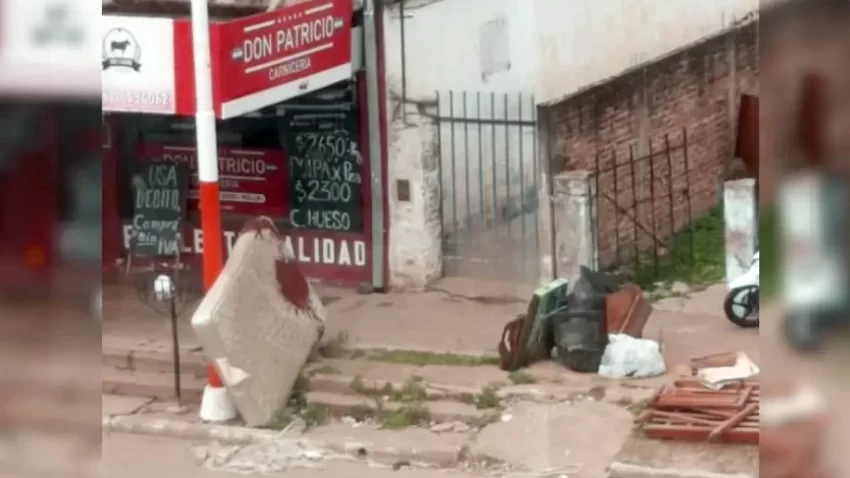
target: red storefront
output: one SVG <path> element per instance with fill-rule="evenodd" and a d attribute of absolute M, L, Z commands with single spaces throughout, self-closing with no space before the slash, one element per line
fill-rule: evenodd
<path fill-rule="evenodd" d="M 210 23 L 214 107 L 217 119 L 219 182 L 226 255 L 245 221 L 260 214 L 274 219 L 308 276 L 324 282 L 350 286 L 367 283 L 382 287 L 386 264 L 384 214 L 386 207 L 384 197 L 385 155 L 370 153 L 370 109 L 381 109 L 367 95 L 367 75 L 362 66 L 363 13 L 352 6 L 352 0 L 312 0 L 269 12 Z M 126 264 L 134 221 L 132 173 L 140 165 L 151 161 L 186 162 L 193 173 L 182 241 L 181 261 L 197 265 L 204 243 L 200 225 L 194 127 L 194 79 L 190 22 L 186 18 L 104 15 L 102 24 L 103 111 L 104 195 L 104 262 L 108 267 Z"/>

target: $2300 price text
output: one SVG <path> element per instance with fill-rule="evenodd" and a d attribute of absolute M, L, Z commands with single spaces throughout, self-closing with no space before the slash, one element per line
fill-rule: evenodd
<path fill-rule="evenodd" d="M 354 197 L 354 192 L 350 183 L 330 180 L 310 179 L 308 180 L 296 180 L 294 187 L 295 198 L 299 202 L 309 201 L 311 202 L 326 203 L 337 202 L 346 203 L 351 201 Z"/>

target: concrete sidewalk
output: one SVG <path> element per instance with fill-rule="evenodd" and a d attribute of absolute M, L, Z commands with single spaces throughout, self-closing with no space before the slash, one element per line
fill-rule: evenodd
<path fill-rule="evenodd" d="M 332 450 L 345 450 L 348 442 L 367 442 L 375 449 L 387 451 L 387 456 L 407 456 L 445 465 L 477 456 L 535 469 L 582 464 L 582 471 L 568 476 L 579 478 L 601 478 L 607 465 L 631 435 L 632 417 L 626 404 L 630 402 L 611 392 L 606 400 L 592 397 L 579 400 L 548 397 L 548 404 L 532 391 L 529 396 L 506 401 L 505 420 L 461 434 L 441 434 L 418 428 L 395 433 L 385 430 L 320 428 L 311 432 L 317 437 L 325 431 L 324 442 Z M 526 310 L 529 288 L 492 282 L 455 279 L 438 282 L 431 290 L 417 294 L 379 294 L 361 295 L 352 291 L 322 290 L 327 303 L 329 319 L 327 337 L 346 336 L 346 347 L 415 350 L 494 356 L 504 324 Z M 644 332 L 644 337 L 662 340 L 669 370 L 696 356 L 729 351 L 744 351 L 759 364 L 760 354 L 758 330 L 746 330 L 733 326 L 722 315 L 723 286 L 716 286 L 680 299 L 669 299 L 657 304 Z M 105 319 L 103 343 L 128 340 L 140 349 L 169 350 L 168 323 L 127 294 L 109 310 L 120 315 Z M 160 433 L 171 427 L 191 439 L 202 439 L 211 428 L 200 423 L 174 424 L 167 415 L 140 417 L 129 414 L 129 418 L 107 417 L 103 424 L 114 431 Z M 532 388 L 546 386 L 595 388 L 602 381 L 595 375 L 576 374 L 551 361 L 531 368 L 528 372 L 539 380 Z M 383 365 L 351 363 L 351 367 L 337 364 L 339 372 L 380 376 L 386 380 L 401 381 L 408 370 L 382 371 Z M 508 375 L 491 367 L 482 367 L 467 379 L 452 380 L 455 386 L 479 387 L 485 381 Z M 196 341 L 188 326 L 189 309 L 181 318 L 184 354 L 197 353 Z M 436 379 L 452 375 L 438 367 L 420 367 L 414 374 Z M 211 436 L 217 439 L 248 432 L 219 428 Z M 667 378 L 661 377 L 646 382 L 638 391 L 643 394 Z M 529 436 L 529 431 L 538 441 L 517 443 L 516 436 Z M 268 440 L 268 431 L 256 435 Z M 653 443 L 663 451 L 664 443 Z"/>
<path fill-rule="evenodd" d="M 424 293 L 359 294 L 352 290 L 322 287 L 316 287 L 328 310 L 328 329 L 325 337 L 333 339 L 345 334 L 351 347 L 417 350 L 493 355 L 504 324 L 526 310 L 532 288 L 504 282 L 453 278 L 439 281 Z M 111 343 L 123 346 L 132 342 L 145 351 L 171 350 L 169 318 L 162 308 L 145 300 L 129 286 L 111 286 L 104 289 L 104 314 L 103 335 L 104 345 Z M 188 352 L 200 348 L 190 325 L 191 315 L 199 301 L 196 297 L 181 305 L 179 321 L 181 350 Z"/>
<path fill-rule="evenodd" d="M 399 349 L 479 355 L 494 355 L 504 324 L 525 311 L 533 288 L 498 282 L 453 278 L 439 281 L 424 293 L 398 293 L 342 296 L 328 306 L 328 332 L 326 337 L 333 338 L 343 334 L 347 337 L 349 347 L 364 348 Z"/>
<path fill-rule="evenodd" d="M 327 341 L 344 335 L 347 347 L 410 350 L 478 355 L 495 355 L 504 324 L 526 311 L 532 288 L 509 283 L 458 278 L 449 278 L 436 282 L 428 291 L 421 293 L 360 294 L 350 290 L 319 288 L 328 310 Z M 743 330 L 732 325 L 722 316 L 722 304 L 725 288 L 718 284 L 684 298 L 667 299 L 657 304 L 644 332 L 645 337 L 662 340 L 666 348 L 665 355 L 672 367 L 692 357 L 730 350 L 743 350 L 759 363 L 758 330 Z M 103 345 L 135 343 L 144 351 L 170 351 L 169 321 L 166 316 L 140 300 L 135 292 L 126 288 L 109 288 L 104 293 Z M 199 350 L 199 346 L 189 323 L 196 302 L 189 302 L 183 308 L 180 320 L 181 349 L 186 353 Z"/>
<path fill-rule="evenodd" d="M 454 279 L 439 282 L 436 290 L 415 294 L 356 295 L 343 297 L 329 305 L 329 338 L 344 332 L 351 346 L 495 355 L 504 324 L 527 309 L 527 294 L 519 288 L 502 287 Z M 670 298 L 657 303 L 644 331 L 644 337 L 663 341 L 665 360 L 671 368 L 687 362 L 690 358 L 726 351 L 744 351 L 758 364 L 759 356 L 758 330 L 739 329 L 723 317 L 722 306 L 725 290 L 724 285 L 715 285 L 684 298 Z"/>
<path fill-rule="evenodd" d="M 197 421 L 194 414 L 138 413 L 147 404 L 141 400 L 134 401 L 125 397 L 104 397 L 105 409 L 117 414 L 103 418 L 104 431 L 112 435 L 142 435 L 184 440 L 185 447 L 194 442 L 214 448 L 224 447 L 249 457 L 251 461 L 240 466 L 254 470 L 281 463 L 283 453 L 299 463 L 309 459 L 311 455 L 297 450 L 315 450 L 312 455 L 325 457 L 324 465 L 340 458 L 361 458 L 386 467 L 401 463 L 450 470 L 462 469 L 495 472 L 520 472 L 545 474 L 545 470 L 563 470 L 553 476 L 564 474 L 573 478 L 598 478 L 604 476 L 606 467 L 631 433 L 632 415 L 626 406 L 598 397 L 588 397 L 545 403 L 526 401 L 507 403 L 498 420 L 486 426 L 444 429 L 412 427 L 399 430 L 383 429 L 369 422 L 355 423 L 336 421 L 309 430 L 305 433 L 250 429 L 232 426 L 204 424 Z M 517 441 L 518 435 L 528 438 Z M 221 464 L 231 460 L 229 455 Z"/>

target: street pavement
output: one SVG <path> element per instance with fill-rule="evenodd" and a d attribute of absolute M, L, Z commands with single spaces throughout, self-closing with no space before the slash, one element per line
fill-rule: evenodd
<path fill-rule="evenodd" d="M 743 330 L 728 324 L 717 307 L 722 297 L 722 287 L 713 287 L 688 299 L 674 299 L 656 304 L 656 312 L 646 331 L 648 337 L 663 339 L 668 364 L 672 367 L 686 362 L 689 357 L 714 352 L 741 350 L 746 352 L 763 367 L 762 379 L 769 383 L 793 383 L 802 379 L 821 385 L 828 396 L 833 414 L 829 447 L 834 454 L 833 465 L 840 476 L 850 476 L 850 464 L 840 443 L 847 443 L 848 413 L 838 406 L 850 397 L 845 381 L 835 379 L 846 372 L 849 359 L 831 352 L 822 356 L 804 357 L 791 353 L 782 341 L 780 322 L 781 310 L 768 306 L 761 316 L 766 325 L 760 330 Z M 570 415 L 567 424 L 550 427 L 530 427 L 542 410 L 548 422 L 557 423 L 547 406 L 532 407 L 523 414 L 523 403 L 511 410 L 514 421 L 492 425 L 476 439 L 472 451 L 497 456 L 538 469 L 551 465 L 568 463 L 583 465 L 580 478 L 602 478 L 598 472 L 616 450 L 589 450 L 583 445 L 603 443 L 615 445 L 628 434 L 629 416 L 605 413 L 605 419 L 575 405 L 564 404 L 557 414 L 582 413 L 588 420 L 581 421 Z M 236 475 L 230 472 L 209 470 L 201 463 L 194 449 L 201 444 L 161 437 L 113 434 L 103 437 L 103 476 L 129 478 L 148 478 L 156 473 L 184 478 L 219 478 Z M 293 468 L 264 476 L 300 478 L 363 476 L 378 478 L 400 477 L 405 478 L 480 478 L 485 475 L 456 471 L 374 468 L 363 462 L 324 458 L 315 463 L 307 463 L 318 467 L 313 469 Z M 550 450 L 527 443 L 522 447 L 504 447 L 514 436 L 536 436 L 554 447 Z M 672 467 L 682 462 L 682 457 L 666 460 L 653 456 L 648 458 L 647 466 Z M 475 334 L 473 340 L 466 344 L 471 351 L 484 342 Z M 581 406 L 602 408 L 605 404 L 590 402 Z M 359 304 L 359 308 L 370 308 L 371 304 Z"/>
<path fill-rule="evenodd" d="M 197 443 L 161 437 L 121 434 L 115 433 L 103 436 L 103 455 L 102 464 L 103 476 L 127 478 L 150 478 L 155 476 L 189 478 L 220 478 L 241 476 L 231 472 L 209 470 L 202 465 L 193 450 Z M 346 461 L 317 462 L 315 469 L 301 468 L 264 476 L 273 477 L 300 478 L 339 478 L 343 477 L 398 478 L 479 478 L 483 475 L 468 474 L 463 472 L 404 468 L 397 471 L 386 467 L 374 467 L 362 462 Z"/>
<path fill-rule="evenodd" d="M 638 403 L 645 398 L 630 395 L 651 393 L 666 377 L 646 380 L 633 385 L 622 398 L 617 386 L 594 376 L 579 375 L 566 371 L 556 364 L 548 363 L 545 368 L 553 371 L 528 387 L 537 388 L 578 386 L 603 392 L 603 398 L 559 400 L 555 403 L 512 403 L 505 413 L 513 419 L 492 424 L 468 442 L 472 455 L 494 457 L 508 464 L 532 470 L 544 470 L 554 467 L 569 466 L 581 468 L 571 478 L 602 478 L 606 467 L 631 434 L 632 417 L 624 403 Z M 348 345 L 386 346 L 390 344 L 407 349 L 448 350 L 470 353 L 492 351 L 503 323 L 524 307 L 524 303 L 515 299 L 521 293 L 478 285 L 471 287 L 449 286 L 423 294 L 343 295 L 330 305 L 332 316 L 345 319 L 329 320 L 330 337 L 342 332 L 350 341 Z M 658 303 L 645 332 L 646 337 L 663 341 L 666 361 L 671 370 L 686 363 L 691 357 L 729 351 L 744 351 L 760 364 L 758 330 L 744 330 L 731 325 L 722 316 L 723 285 L 718 285 L 684 298 L 673 298 Z M 228 472 L 212 471 L 201 465 L 193 450 L 197 444 L 170 439 L 117 435 L 104 437 L 103 453 L 107 476 L 147 477 L 159 471 L 187 478 L 230 476 Z M 404 471 L 373 469 L 362 463 L 332 462 L 323 457 L 319 469 L 288 469 L 286 477 L 355 476 L 360 473 L 379 478 L 385 475 L 430 478 L 457 476 L 468 478 L 475 476 L 432 470 Z M 376 436 L 361 437 L 357 442 L 371 442 L 371 449 L 423 447 L 424 443 L 411 444 L 397 436 Z M 285 461 L 291 449 L 273 451 L 272 461 Z M 441 443 L 448 440 L 448 435 L 426 433 L 431 439 Z M 515 443 L 516 436 L 530 436 L 535 439 Z M 287 469 L 277 463 L 260 463 L 278 469 Z M 451 330 L 453 340 L 446 341 L 445 330 Z M 260 462 L 267 461 L 269 453 L 262 453 Z M 485 379 L 487 372 L 479 372 L 476 378 Z M 540 366 L 529 370 L 535 377 Z"/>

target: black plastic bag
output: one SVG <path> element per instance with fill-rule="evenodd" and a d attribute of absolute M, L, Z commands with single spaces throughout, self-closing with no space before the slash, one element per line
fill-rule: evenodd
<path fill-rule="evenodd" d="M 579 277 L 573 287 L 572 293 L 579 302 L 583 302 L 592 298 L 601 297 L 603 298 L 608 295 L 621 289 L 626 282 L 624 278 L 618 276 L 613 274 L 592 271 L 585 266 L 581 266 Z"/>
<path fill-rule="evenodd" d="M 550 348 L 554 347 L 556 359 L 567 367 L 577 372 L 596 373 L 608 342 L 607 327 L 605 315 L 605 302 L 607 295 L 617 291 L 625 284 L 625 279 L 612 274 L 594 272 L 583 265 L 580 269 L 580 274 L 571 291 L 561 302 L 562 306 L 547 317 L 547 328 L 546 343 Z"/>
<path fill-rule="evenodd" d="M 603 310 L 573 310 L 569 306 L 560 310 L 558 314 L 553 317 L 553 333 L 557 360 L 570 369 L 578 372 L 591 373 L 597 372 L 603 354 L 608 343 L 608 339 Z"/>

